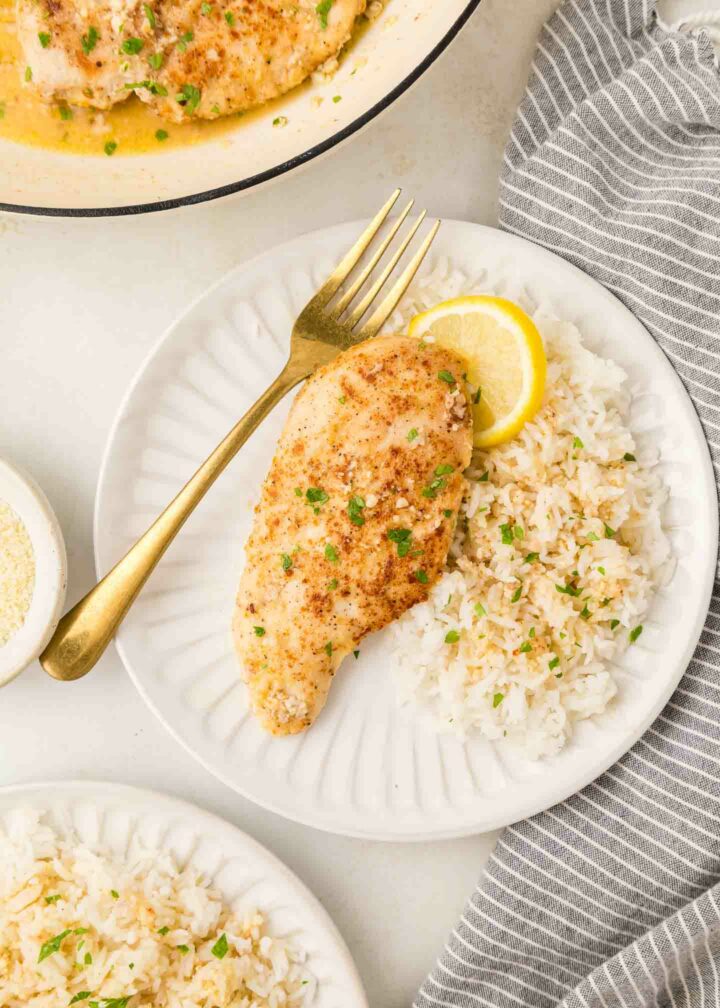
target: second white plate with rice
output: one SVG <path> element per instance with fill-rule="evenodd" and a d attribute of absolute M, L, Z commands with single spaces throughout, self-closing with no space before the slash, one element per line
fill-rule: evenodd
<path fill-rule="evenodd" d="M 185 802 L 161 794 L 115 784 L 78 781 L 16 786 L 0 789 L 0 921 L 3 937 L 3 968 L 0 972 L 0 1003 L 6 1008 L 53 1008 L 75 1004 L 112 1008 L 166 1008 L 173 1005 L 214 1005 L 218 1008 L 367 1008 L 367 1001 L 350 954 L 324 909 L 292 873 L 270 853 L 234 826 Z"/>
<path fill-rule="evenodd" d="M 632 314 L 600 285 L 554 255 L 514 236 L 469 223 L 445 222 L 423 271 L 393 322 L 396 328 L 418 311 L 459 294 L 500 293 L 532 313 L 546 342 L 549 367 L 545 405 L 516 441 L 475 458 L 452 562 L 430 600 L 361 645 L 359 660 L 344 662 L 322 716 L 306 734 L 278 740 L 263 733 L 250 713 L 230 635 L 233 605 L 254 507 L 291 402 L 287 401 L 262 425 L 186 526 L 132 610 L 116 641 L 122 658 L 143 697 L 165 725 L 212 773 L 257 803 L 300 822 L 338 833 L 387 840 L 416 840 L 464 835 L 496 828 L 552 806 L 591 781 L 630 748 L 667 702 L 697 644 L 712 588 L 717 542 L 717 503 L 708 449 L 692 404 L 667 359 Z M 109 439 L 95 506 L 97 573 L 102 574 L 121 556 L 284 364 L 293 319 L 360 230 L 356 222 L 304 236 L 237 268 L 198 301 L 162 338 L 129 390 Z"/>

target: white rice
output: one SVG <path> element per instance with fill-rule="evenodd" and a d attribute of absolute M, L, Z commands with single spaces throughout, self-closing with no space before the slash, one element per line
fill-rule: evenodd
<path fill-rule="evenodd" d="M 297 1008 L 311 1004 L 316 983 L 303 964 L 303 954 L 286 941 L 270 936 L 262 912 L 235 912 L 224 905 L 220 894 L 207 885 L 193 868 L 178 870 L 171 857 L 161 852 L 135 849 L 121 862 L 114 856 L 61 838 L 32 810 L 21 810 L 9 817 L 7 829 L 0 828 L 0 997 L 1 1008 L 63 1008 L 71 1004 L 101 1008 L 252 1008 Z"/>
<path fill-rule="evenodd" d="M 532 758 L 555 754 L 567 743 L 576 721 L 602 713 L 618 692 L 611 663 L 640 633 L 654 590 L 672 574 L 671 548 L 661 526 L 661 509 L 668 495 L 653 470 L 657 456 L 637 448 L 628 424 L 629 395 L 624 370 L 584 348 L 576 326 L 536 312 L 535 318 L 547 348 L 548 374 L 544 405 L 513 442 L 475 454 L 447 571 L 426 602 L 409 611 L 392 627 L 398 699 L 424 713 L 437 730 L 464 734 L 476 732 L 493 741 L 504 737 Z M 439 290 L 427 282 L 415 291 L 415 310 L 458 294 L 458 277 L 448 274 L 453 283 Z"/>

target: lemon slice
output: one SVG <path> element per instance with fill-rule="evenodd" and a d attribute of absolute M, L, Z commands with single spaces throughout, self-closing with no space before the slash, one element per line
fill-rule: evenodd
<path fill-rule="evenodd" d="M 413 318 L 409 327 L 409 336 L 434 342 L 454 352 L 467 362 L 467 382 L 479 389 L 478 402 L 473 402 L 474 442 L 476 447 L 485 448 L 511 440 L 538 409 L 543 399 L 546 374 L 546 360 L 542 339 L 532 319 L 519 307 L 506 299 L 490 296 L 465 296 L 444 302 Z"/>

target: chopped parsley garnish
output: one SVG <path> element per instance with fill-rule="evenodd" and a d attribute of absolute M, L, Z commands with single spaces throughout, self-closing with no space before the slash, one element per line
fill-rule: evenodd
<path fill-rule="evenodd" d="M 294 492 L 295 496 L 300 497 L 304 496 L 303 495 L 302 490 L 298 487 L 297 486 L 294 490 Z"/>
<path fill-rule="evenodd" d="M 42 48 L 47 48 L 51 41 L 51 34 L 47 32 L 38 32 L 38 38 Z"/>
<path fill-rule="evenodd" d="M 45 899 L 46 904 L 50 905 L 58 902 L 61 898 L 61 894 L 54 894 L 56 895 L 46 896 Z"/>
<path fill-rule="evenodd" d="M 327 587 L 327 591 L 330 592 L 336 590 L 338 586 L 338 580 L 335 578 L 328 583 Z"/>
<path fill-rule="evenodd" d="M 590 541 L 599 541 L 599 537 L 596 533 L 591 531 L 591 532 L 587 534 L 587 539 Z"/>
<path fill-rule="evenodd" d="M 474 612 L 479 618 L 484 617 L 487 615 L 486 609 L 484 607 L 481 603 L 477 603 L 474 607 Z"/>
<path fill-rule="evenodd" d="M 223 959 L 227 953 L 229 948 L 227 938 L 225 933 L 223 933 L 213 946 L 211 950 L 212 955 L 218 959 Z"/>
<path fill-rule="evenodd" d="M 407 435 L 407 442 L 413 442 L 419 436 L 419 432 L 416 428 L 412 428 Z"/>
<path fill-rule="evenodd" d="M 620 621 L 617 619 L 612 619 L 610 622 L 610 626 L 611 630 L 613 630 L 619 625 Z"/>
<path fill-rule="evenodd" d="M 71 1005 L 86 1000 L 92 996 L 92 991 L 82 991 L 75 994 L 68 1004 Z"/>
<path fill-rule="evenodd" d="M 317 5 L 315 9 L 319 19 L 321 28 L 326 31 L 328 25 L 328 16 L 335 0 L 322 0 Z"/>
<path fill-rule="evenodd" d="M 168 92 L 164 86 L 160 85 L 153 81 L 147 80 L 124 84 L 124 90 L 130 90 L 147 89 L 152 94 L 160 96 L 167 96 Z"/>
<path fill-rule="evenodd" d="M 451 474 L 454 472 L 454 467 L 448 464 L 440 464 L 434 471 L 434 475 L 439 477 Z"/>
<path fill-rule="evenodd" d="M 122 52 L 129 55 L 136 55 L 143 49 L 144 43 L 142 39 L 136 37 L 132 37 L 122 41 L 121 48 Z"/>
<path fill-rule="evenodd" d="M 84 964 L 87 965 L 91 965 L 93 961 L 92 955 L 89 953 L 85 953 L 84 958 Z"/>
<path fill-rule="evenodd" d="M 456 630 L 449 630 L 445 637 L 445 643 L 449 644 L 453 644 L 458 642 L 460 638 L 460 633 Z"/>
<path fill-rule="evenodd" d="M 119 899 L 119 894 L 117 890 L 113 889 L 111 889 L 111 894 L 112 898 L 116 900 Z"/>
<path fill-rule="evenodd" d="M 623 457 L 624 461 L 629 462 L 635 462 L 637 457 L 633 454 L 628 452 L 626 453 L 625 453 Z"/>
<path fill-rule="evenodd" d="M 337 551 L 332 544 L 326 544 L 324 551 L 325 559 L 334 564 L 338 562 L 339 558 Z"/>
<path fill-rule="evenodd" d="M 453 515 L 453 511 L 450 509 L 444 509 L 443 514 L 446 519 L 450 519 Z"/>
<path fill-rule="evenodd" d="M 573 448 L 578 449 L 584 449 L 584 444 L 582 440 L 577 436 L 573 437 Z"/>
<path fill-rule="evenodd" d="M 556 656 L 549 661 L 549 670 L 553 670 L 559 666 L 560 662 L 559 658 Z"/>
<path fill-rule="evenodd" d="M 347 396 L 345 395 L 341 395 L 343 396 L 338 397 L 338 402 L 342 405 L 346 404 L 347 400 Z"/>
<path fill-rule="evenodd" d="M 504 523 L 500 525 L 502 543 L 506 545 L 512 545 L 514 538 L 513 527 L 508 523 Z"/>
<path fill-rule="evenodd" d="M 605 538 L 613 538 L 616 534 L 616 530 L 614 530 L 608 525 L 604 522 L 604 532 Z"/>
<path fill-rule="evenodd" d="M 629 636 L 630 643 L 635 643 L 643 631 L 643 626 L 639 625 L 630 631 Z"/>
<path fill-rule="evenodd" d="M 529 563 L 527 564 L 533 563 L 539 559 L 539 552 L 529 552 L 524 559 L 524 563 Z"/>
<path fill-rule="evenodd" d="M 184 52 L 186 51 L 188 43 L 194 40 L 194 34 L 191 30 L 181 35 L 178 41 L 177 48 L 178 46 L 179 51 Z"/>
<path fill-rule="evenodd" d="M 361 497 L 356 495 L 349 499 L 347 508 L 349 518 L 352 523 L 357 526 L 363 526 L 365 523 L 365 518 L 362 513 L 366 506 L 365 500 Z"/>
<path fill-rule="evenodd" d="M 156 26 L 156 17 L 154 12 L 150 6 L 144 2 L 143 7 L 144 12 L 150 27 L 154 29 Z"/>
<path fill-rule="evenodd" d="M 496 693 L 493 698 L 493 710 L 500 706 L 504 699 L 504 695 L 501 693 Z"/>
<path fill-rule="evenodd" d="M 422 489 L 421 493 L 423 497 L 430 499 L 435 499 L 439 490 L 446 488 L 446 481 L 443 476 L 436 476 L 429 484 Z"/>
<path fill-rule="evenodd" d="M 105 154 L 108 156 L 112 156 L 116 150 L 118 145 L 116 141 L 109 140 L 105 143 L 104 148 Z"/>
<path fill-rule="evenodd" d="M 532 639 L 536 636 L 535 626 L 531 627 L 528 633 L 528 638 Z"/>
<path fill-rule="evenodd" d="M 44 943 L 41 947 L 37 962 L 40 963 L 50 956 L 59 951 L 60 947 L 67 936 L 71 934 L 71 930 L 65 930 Z"/>
<path fill-rule="evenodd" d="M 33 78 L 32 68 L 28 65 L 25 70 L 24 78 L 26 82 L 31 82 Z"/>
<path fill-rule="evenodd" d="M 156 71 L 160 69 L 163 63 L 164 59 L 164 55 L 159 52 L 147 56 L 148 62 L 151 67 Z"/>
<path fill-rule="evenodd" d="M 329 500 L 329 496 L 323 489 L 311 487 L 307 490 L 305 494 L 308 504 L 317 505 L 321 505 L 325 503 Z"/>
<path fill-rule="evenodd" d="M 443 370 L 438 373 L 438 379 L 450 385 L 456 385 L 456 380 L 452 374 L 452 373 L 447 370 Z"/>
<path fill-rule="evenodd" d="M 224 17 L 228 25 L 232 27 L 235 23 L 235 19 L 233 13 L 229 11 L 225 11 Z"/>
<path fill-rule="evenodd" d="M 489 478 L 489 471 L 487 470 L 483 472 L 483 473 L 479 478 L 478 482 L 488 482 Z"/>
<path fill-rule="evenodd" d="M 515 603 L 519 601 L 521 597 L 522 593 L 522 585 L 520 585 L 513 594 L 511 598 L 511 603 Z"/>
<path fill-rule="evenodd" d="M 201 4 L 201 13 L 206 16 L 210 14 L 212 10 L 212 5 L 206 1 Z"/>
<path fill-rule="evenodd" d="M 184 84 L 176 96 L 176 101 L 183 106 L 188 114 L 192 114 L 200 103 L 201 97 L 201 90 L 192 84 Z"/>
<path fill-rule="evenodd" d="M 254 626 L 254 631 L 255 635 L 259 637 L 263 637 L 266 633 L 266 629 L 262 626 Z"/>
<path fill-rule="evenodd" d="M 281 556 L 281 562 L 283 571 L 287 571 L 291 569 L 293 565 L 292 559 L 290 555 L 284 552 Z"/>
<path fill-rule="evenodd" d="M 97 29 L 92 25 L 88 30 L 87 34 L 82 35 L 81 40 L 82 51 L 87 55 L 94 49 L 100 37 Z"/>
<path fill-rule="evenodd" d="M 58 109 L 61 120 L 66 121 L 72 120 L 73 116 L 72 109 L 66 105 L 60 105 Z"/>
<path fill-rule="evenodd" d="M 519 651 L 521 653 L 527 653 L 531 652 L 532 648 L 531 644 L 529 642 L 525 642 L 520 646 Z"/>
<path fill-rule="evenodd" d="M 579 614 L 582 619 L 586 620 L 590 618 L 591 613 L 586 603 Z"/>
<path fill-rule="evenodd" d="M 123 996 L 125 997 L 111 998 L 103 998 L 101 1002 L 90 1002 L 89 1008 L 126 1008 L 133 995 Z"/>
<path fill-rule="evenodd" d="M 606 570 L 603 566 L 599 566 L 598 565 L 597 570 L 601 575 L 605 576 L 606 574 Z"/>
<path fill-rule="evenodd" d="M 427 573 L 424 570 L 420 569 L 414 573 L 416 580 L 422 584 L 428 584 L 429 582 Z"/>
<path fill-rule="evenodd" d="M 167 131 L 163 129 L 158 129 L 155 134 L 155 138 L 160 142 L 164 141 L 168 139 L 169 135 Z"/>
<path fill-rule="evenodd" d="M 332 641 L 328 641 L 324 647 L 325 653 L 331 658 L 333 651 L 333 646 Z"/>
<path fill-rule="evenodd" d="M 359 650 L 355 650 L 354 649 L 353 654 L 356 660 L 359 658 L 360 652 Z"/>
<path fill-rule="evenodd" d="M 387 538 L 396 544 L 397 548 L 397 556 L 404 557 L 408 555 L 411 545 L 412 532 L 410 529 L 398 528 L 396 529 L 389 529 L 387 533 Z"/>
<path fill-rule="evenodd" d="M 176 945 L 176 949 L 181 952 L 182 955 L 186 954 L 190 951 L 189 947 L 185 944 L 181 944 L 177 946 Z"/>
<path fill-rule="evenodd" d="M 166 926 L 159 928 L 157 933 L 163 936 L 167 935 L 169 932 L 170 928 Z"/>
<path fill-rule="evenodd" d="M 337 104 L 338 103 L 342 100 L 342 96 L 338 95 L 334 95 L 332 99 L 333 103 Z"/>
<path fill-rule="evenodd" d="M 563 585 L 555 584 L 556 589 L 559 593 L 566 594 L 572 597 L 578 597 L 581 593 L 581 589 L 577 588 L 570 583 Z"/>
<path fill-rule="evenodd" d="M 513 530 L 514 538 L 520 541 L 524 536 L 524 529 L 521 527 L 516 525 Z"/>

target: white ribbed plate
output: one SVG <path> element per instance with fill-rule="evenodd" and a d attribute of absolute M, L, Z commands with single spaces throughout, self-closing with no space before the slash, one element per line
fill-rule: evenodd
<path fill-rule="evenodd" d="M 679 562 L 675 577 L 657 598 L 641 640 L 629 650 L 616 671 L 621 695 L 604 716 L 582 723 L 570 745 L 556 758 L 533 764 L 518 758 L 505 745 L 435 736 L 394 703 L 385 633 L 363 642 L 361 660 L 344 662 L 320 720 L 303 736 L 276 740 L 263 733 L 249 714 L 230 635 L 232 609 L 252 512 L 290 404 L 285 401 L 257 432 L 192 517 L 130 613 L 117 639 L 119 652 L 142 695 L 170 731 L 217 777 L 258 803 L 288 817 L 329 831 L 381 839 L 425 839 L 479 832 L 507 824 L 561 801 L 598 775 L 627 750 L 665 705 L 697 642 L 711 593 L 717 542 L 717 506 L 709 454 L 695 411 L 672 367 L 639 322 L 601 286 L 559 258 L 519 238 L 473 224 L 445 222 L 426 268 L 466 274 L 470 290 L 494 290 L 530 303 L 540 302 L 579 326 L 588 345 L 623 365 L 636 392 L 631 425 L 660 448 L 662 474 L 672 493 L 666 524 Z M 235 269 L 189 309 L 156 346 L 128 393 L 110 438 L 100 478 L 95 519 L 96 562 L 102 574 L 121 556 L 282 366 L 294 316 L 360 230 L 357 222 L 302 237 Z"/>
<path fill-rule="evenodd" d="M 241 910 L 257 908 L 266 917 L 271 935 L 288 940 L 307 953 L 307 966 L 319 983 L 311 1008 L 369 1008 L 348 948 L 324 909 L 293 873 L 274 856 L 238 828 L 195 806 L 163 794 L 110 783 L 78 781 L 61 781 L 0 788 L 0 825 L 14 809 L 29 808 L 44 812 L 44 821 L 62 836 L 112 852 L 122 860 L 134 839 L 151 849 L 158 849 L 171 854 L 180 869 L 191 863 L 220 892 L 227 904 Z"/>

